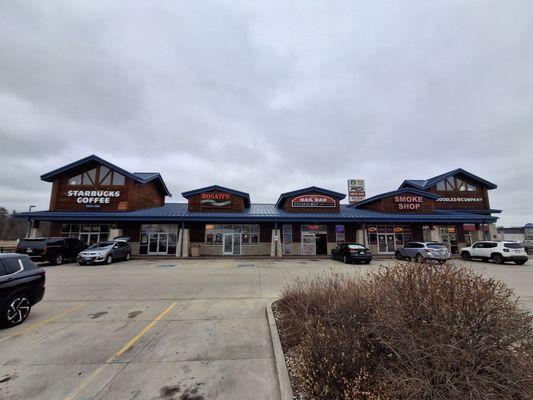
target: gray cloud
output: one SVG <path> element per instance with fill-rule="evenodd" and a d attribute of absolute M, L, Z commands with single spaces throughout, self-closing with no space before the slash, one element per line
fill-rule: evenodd
<path fill-rule="evenodd" d="M 530 1 L 501 1 L 397 2 L 385 1 L 363 2 L 131 2 L 1 2 L 0 8 L 0 154 L 3 164 L 0 174 L 0 204 L 12 209 L 25 209 L 31 203 L 46 209 L 51 185 L 38 180 L 40 174 L 93 152 L 129 170 L 161 171 L 177 202 L 181 191 L 216 183 L 251 192 L 253 202 L 273 202 L 281 192 L 313 184 L 344 192 L 347 178 L 366 178 L 369 195 L 393 189 L 407 178 L 426 178 L 460 166 L 500 185 L 491 194 L 491 206 L 504 209 L 500 222 L 519 225 L 533 221 L 531 166 L 533 146 L 533 84 L 529 73 L 533 68 L 533 7 Z"/>

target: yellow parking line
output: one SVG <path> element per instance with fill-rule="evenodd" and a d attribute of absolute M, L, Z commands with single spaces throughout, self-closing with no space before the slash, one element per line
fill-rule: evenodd
<path fill-rule="evenodd" d="M 62 312 L 42 321 L 35 323 L 32 324 L 28 326 L 23 329 L 16 332 L 6 337 L 0 339 L 0 341 L 7 339 L 12 338 L 24 332 L 26 332 L 34 329 L 44 324 L 52 321 L 64 316 L 85 306 L 87 305 L 85 304 L 82 304 L 75 306 L 68 309 Z"/>
<path fill-rule="evenodd" d="M 105 364 L 100 366 L 92 373 L 76 388 L 72 392 L 66 396 L 64 400 L 72 400 L 81 393 L 90 382 L 97 376 L 101 373 L 104 368 L 116 358 L 120 356 L 129 349 L 143 336 L 159 321 L 177 305 L 177 303 L 172 303 L 148 325 L 129 341 L 117 352 L 105 362 Z"/>
<path fill-rule="evenodd" d="M 159 321 L 169 312 L 177 305 L 177 303 L 173 303 L 169 306 L 160 314 L 148 325 L 140 332 L 135 336 L 118 351 L 114 356 L 117 357 L 121 356 L 125 352 L 132 346 L 147 332 Z"/>

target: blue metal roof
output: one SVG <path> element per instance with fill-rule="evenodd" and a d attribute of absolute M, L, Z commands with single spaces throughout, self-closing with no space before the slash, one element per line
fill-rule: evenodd
<path fill-rule="evenodd" d="M 181 221 L 212 222 L 266 222 L 270 221 L 287 222 L 356 222 L 375 223 L 386 222 L 407 223 L 411 222 L 472 223 L 495 222 L 498 218 L 489 216 L 463 212 L 437 210 L 429 214 L 403 213 L 386 213 L 356 208 L 341 204 L 339 213 L 301 213 L 287 212 L 279 208 L 274 204 L 253 204 L 242 212 L 190 212 L 186 203 L 168 203 L 164 206 L 134 211 L 38 211 L 30 213 L 17 213 L 15 217 L 49 221 L 81 221 L 119 222 L 124 221 L 177 223 Z"/>
<path fill-rule="evenodd" d="M 349 206 L 350 207 L 358 208 L 362 205 L 365 205 L 384 198 L 396 195 L 409 193 L 412 194 L 416 194 L 423 197 L 429 198 L 434 200 L 439 198 L 440 196 L 420 190 L 413 188 L 404 188 L 393 191 L 384 193 L 371 197 L 360 202 Z"/>
<path fill-rule="evenodd" d="M 246 208 L 249 208 L 251 204 L 250 197 L 248 193 L 229 188 L 217 185 L 213 185 L 211 186 L 205 187 L 188 191 L 182 192 L 182 196 L 187 199 L 194 195 L 200 194 L 206 192 L 214 191 L 216 190 L 229 193 L 244 198 Z"/>
<path fill-rule="evenodd" d="M 343 200 L 346 196 L 345 194 L 318 187 L 314 186 L 309 187 L 300 189 L 289 192 L 283 193 L 280 195 L 276 203 L 277 207 L 281 208 L 286 199 L 292 197 L 302 195 L 309 193 L 320 193 L 329 196 L 334 197 L 339 200 Z"/>
<path fill-rule="evenodd" d="M 93 154 L 91 155 L 61 167 L 44 174 L 40 177 L 42 181 L 52 182 L 56 176 L 60 175 L 80 166 L 90 162 L 95 162 L 105 166 L 122 174 L 139 183 L 144 184 L 156 179 L 159 181 L 165 193 L 165 195 L 171 197 L 171 195 L 163 179 L 160 174 L 156 172 L 144 173 L 140 172 L 132 173 L 121 168 Z"/>
<path fill-rule="evenodd" d="M 421 189 L 426 190 L 432 187 L 442 180 L 460 173 L 461 174 L 468 177 L 473 181 L 480 183 L 488 189 L 496 189 L 498 186 L 477 176 L 461 168 L 456 169 L 437 176 L 430 178 L 426 180 L 406 180 L 399 186 L 402 188 L 409 186 Z"/>

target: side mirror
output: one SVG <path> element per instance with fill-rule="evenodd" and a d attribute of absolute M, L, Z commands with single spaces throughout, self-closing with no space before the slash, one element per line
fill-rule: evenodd
<path fill-rule="evenodd" d="M 118 248 L 118 244 L 115 244 L 113 247 L 113 249 L 117 249 Z"/>

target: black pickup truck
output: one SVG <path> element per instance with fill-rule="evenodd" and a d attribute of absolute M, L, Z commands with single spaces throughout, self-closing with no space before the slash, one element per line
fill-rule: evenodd
<path fill-rule="evenodd" d="M 79 252 L 87 248 L 87 245 L 78 239 L 73 238 L 49 237 L 47 238 L 27 238 L 20 241 L 15 251 L 16 253 L 28 255 L 33 262 L 48 262 L 54 265 L 59 265 L 67 261 L 75 261 Z"/>

